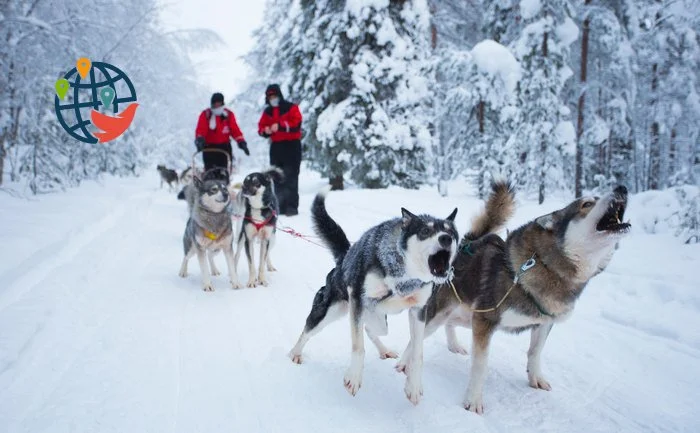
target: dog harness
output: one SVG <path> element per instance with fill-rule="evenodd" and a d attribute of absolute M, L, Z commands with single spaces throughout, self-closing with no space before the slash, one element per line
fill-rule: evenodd
<path fill-rule="evenodd" d="M 382 297 L 373 299 L 372 300 L 373 304 L 377 304 L 391 297 L 396 295 L 403 296 L 409 296 L 401 293 L 410 293 L 418 289 L 424 285 L 430 284 L 430 280 L 426 282 L 416 278 L 411 279 L 399 282 L 396 286 L 396 291 L 391 291 Z"/>
<path fill-rule="evenodd" d="M 259 222 L 255 221 L 252 217 L 245 217 L 244 219 L 251 222 L 254 226 L 256 229 L 256 231 L 260 231 L 263 228 L 276 216 L 276 213 L 273 209 L 270 216 L 264 220 L 265 221 Z"/>
<path fill-rule="evenodd" d="M 523 274 L 536 265 L 535 254 L 534 252 L 533 255 L 528 260 L 523 263 L 515 275 L 511 286 L 495 307 L 484 309 L 473 309 L 472 312 L 482 313 L 493 312 L 499 308 L 517 285 L 520 278 Z M 550 317 L 555 317 L 550 313 L 548 313 L 534 297 L 532 294 L 523 288 L 523 290 L 528 298 L 530 299 L 541 314 Z M 463 303 L 451 278 L 450 277 L 449 282 L 454 294 L 460 303 Z M 473 255 L 469 248 L 471 244 L 471 241 L 462 247 L 462 251 L 471 256 Z"/>

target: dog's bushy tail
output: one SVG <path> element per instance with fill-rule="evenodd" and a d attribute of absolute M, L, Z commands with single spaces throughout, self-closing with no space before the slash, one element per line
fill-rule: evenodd
<path fill-rule="evenodd" d="M 325 205 L 325 199 L 328 192 L 322 192 L 316 196 L 312 205 L 312 218 L 314 225 L 314 231 L 331 250 L 337 264 L 342 261 L 350 247 L 350 243 L 341 227 L 330 216 L 327 212 Z"/>
<path fill-rule="evenodd" d="M 488 234 L 496 232 L 503 228 L 508 219 L 511 218 L 515 210 L 515 194 L 512 184 L 506 181 L 497 181 L 492 184 L 492 190 L 486 202 L 483 212 L 475 217 L 470 230 L 465 236 L 465 240 L 475 240 Z"/>

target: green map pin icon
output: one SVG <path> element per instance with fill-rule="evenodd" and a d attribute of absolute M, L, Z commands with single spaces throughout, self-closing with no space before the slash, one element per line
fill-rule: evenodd
<path fill-rule="evenodd" d="M 63 78 L 56 80 L 55 87 L 56 93 L 58 97 L 62 100 L 64 99 L 66 95 L 70 88 L 70 84 L 68 80 L 64 78 Z"/>
<path fill-rule="evenodd" d="M 100 90 L 100 99 L 104 106 L 107 107 L 111 104 L 114 99 L 115 95 L 115 90 L 110 87 L 106 87 Z"/>

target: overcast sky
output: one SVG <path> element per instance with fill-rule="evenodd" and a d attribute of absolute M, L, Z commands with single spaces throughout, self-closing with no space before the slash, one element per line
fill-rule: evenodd
<path fill-rule="evenodd" d="M 251 32 L 261 25 L 265 1 L 258 0 L 161 0 L 165 6 L 162 18 L 167 29 L 183 29 L 204 28 L 216 31 L 226 43 L 220 50 L 194 55 L 193 59 L 197 62 L 199 75 L 208 93 L 202 96 L 204 103 L 208 104 L 210 94 L 217 90 L 224 93 L 226 100 L 230 100 L 233 95 L 242 89 L 242 83 L 247 75 L 247 68 L 240 57 L 249 51 L 253 44 Z"/>

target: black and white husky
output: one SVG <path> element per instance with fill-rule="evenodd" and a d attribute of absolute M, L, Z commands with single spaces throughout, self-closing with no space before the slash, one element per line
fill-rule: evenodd
<path fill-rule="evenodd" d="M 235 258 L 236 267 L 241 253 L 245 249 L 249 270 L 249 276 L 247 287 L 255 287 L 258 283 L 264 286 L 268 285 L 266 271 L 275 271 L 270 258 L 270 251 L 274 244 L 279 210 L 278 200 L 275 193 L 274 182 L 282 180 L 282 173 L 280 169 L 272 168 L 265 172 L 257 172 L 247 175 L 242 184 L 241 191 L 237 199 L 237 207 L 240 213 L 237 225 L 237 249 Z M 254 240 L 261 240 L 259 269 L 256 273 L 254 258 Z"/>
<path fill-rule="evenodd" d="M 362 384 L 364 350 L 363 327 L 383 358 L 397 356 L 385 348 L 377 336 L 388 333 L 386 315 L 409 309 L 410 332 L 414 341 L 422 342 L 425 323 L 417 315 L 432 293 L 434 283 L 443 283 L 449 278 L 451 262 L 456 253 L 458 234 L 454 224 L 457 208 L 444 220 L 425 215 L 418 216 L 402 208 L 402 217 L 390 220 L 373 227 L 351 246 L 343 230 L 328 214 L 325 207 L 325 193 L 317 195 L 312 206 L 312 216 L 317 234 L 331 250 L 337 265 L 327 276 L 326 285 L 318 291 L 298 342 L 289 354 L 293 362 L 301 364 L 303 348 L 310 338 L 328 324 L 350 312 L 352 347 L 351 363 L 344 377 L 344 386 L 354 396 Z M 420 343 L 412 346 L 411 367 L 407 372 L 405 392 L 410 402 L 417 404 L 422 394 L 422 373 L 423 347 Z"/>

